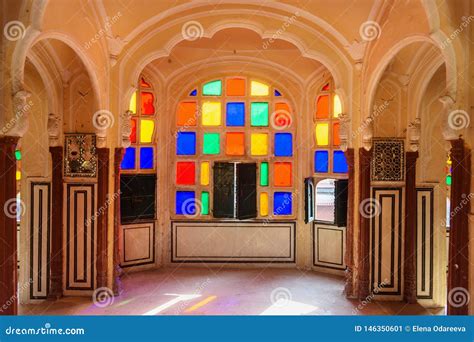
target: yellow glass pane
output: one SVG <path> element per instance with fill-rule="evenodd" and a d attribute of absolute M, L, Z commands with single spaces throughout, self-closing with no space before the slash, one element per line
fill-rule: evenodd
<path fill-rule="evenodd" d="M 338 95 L 334 95 L 333 104 L 333 115 L 335 118 L 339 117 L 339 116 L 342 112 L 342 104 Z"/>
<path fill-rule="evenodd" d="M 252 81 L 251 84 L 251 96 L 268 96 L 269 94 L 269 88 L 267 85 L 260 82 L 254 81 Z"/>
<path fill-rule="evenodd" d="M 154 131 L 154 121 L 152 120 L 148 120 L 142 119 L 140 122 L 140 143 L 151 143 Z"/>
<path fill-rule="evenodd" d="M 209 185 L 209 162 L 201 162 L 200 181 L 201 185 Z"/>
<path fill-rule="evenodd" d="M 329 127 L 328 123 L 317 123 L 316 126 L 315 132 L 316 136 L 316 144 L 319 146 L 327 146 L 329 143 Z"/>
<path fill-rule="evenodd" d="M 129 106 L 129 110 L 135 114 L 137 113 L 137 92 L 134 92 L 132 95 Z"/>
<path fill-rule="evenodd" d="M 252 134 L 251 135 L 251 155 L 257 156 L 262 155 L 267 155 L 268 153 L 268 135 L 265 133 L 254 133 Z"/>
<path fill-rule="evenodd" d="M 21 180 L 21 171 L 16 171 L 16 180 Z"/>
<path fill-rule="evenodd" d="M 221 123 L 221 103 L 219 102 L 204 102 L 202 106 L 202 125 L 205 126 L 219 126 Z"/>
<path fill-rule="evenodd" d="M 268 216 L 268 193 L 261 193 L 260 196 L 260 216 Z"/>

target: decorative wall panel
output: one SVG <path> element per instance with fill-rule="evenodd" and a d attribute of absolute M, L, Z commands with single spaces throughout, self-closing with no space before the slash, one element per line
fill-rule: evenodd
<path fill-rule="evenodd" d="M 372 173 L 372 181 L 404 181 L 405 164 L 404 141 L 400 139 L 373 139 L 373 154 L 371 171 Z"/>
<path fill-rule="evenodd" d="M 155 252 L 154 223 L 142 223 L 138 224 L 122 225 L 120 232 L 120 266 L 123 267 L 127 267 L 151 264 L 155 263 Z"/>
<path fill-rule="evenodd" d="M 295 236 L 296 224 L 292 222 L 246 222 L 232 221 L 215 223 L 211 222 L 190 222 L 174 221 L 172 225 L 172 247 L 172 262 L 197 262 L 254 263 L 262 262 L 269 263 L 294 263 L 296 244 Z"/>
<path fill-rule="evenodd" d="M 30 280 L 31 278 L 30 295 L 30 299 L 46 299 L 49 288 L 49 273 L 50 251 L 50 204 L 50 182 L 31 182 L 30 189 L 30 209 L 29 213 L 30 239 Z"/>
<path fill-rule="evenodd" d="M 326 224 L 315 223 L 313 226 L 313 266 L 344 270 L 346 267 L 344 260 L 345 250 L 345 240 L 346 228 L 332 225 L 324 225 Z"/>
<path fill-rule="evenodd" d="M 97 172 L 96 136 L 92 134 L 65 134 L 65 152 L 64 175 L 66 177 L 95 177 Z"/>
<path fill-rule="evenodd" d="M 417 270 L 417 297 L 421 299 L 431 299 L 433 296 L 433 249 L 433 236 L 434 232 L 433 228 L 433 217 L 434 213 L 433 208 L 433 188 L 417 188 L 417 207 L 416 246 L 417 254 L 416 258 Z"/>

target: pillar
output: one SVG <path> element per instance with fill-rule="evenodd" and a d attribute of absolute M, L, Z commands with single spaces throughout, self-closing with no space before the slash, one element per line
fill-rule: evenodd
<path fill-rule="evenodd" d="M 119 295 L 121 292 L 121 285 L 120 280 L 121 270 L 120 265 L 119 242 L 120 216 L 120 166 L 123 158 L 124 152 L 124 148 L 115 148 L 114 155 L 114 193 L 116 194 L 114 204 L 114 251 L 113 262 L 114 266 L 113 277 L 113 291 L 115 295 Z"/>
<path fill-rule="evenodd" d="M 96 287 L 98 288 L 103 287 L 107 287 L 108 261 L 108 208 L 110 204 L 110 199 L 108 198 L 109 164 L 109 157 L 110 153 L 108 148 L 97 148 L 97 153 L 98 159 L 97 163 L 98 167 L 97 180 L 98 191 L 97 194 L 97 213 L 95 216 L 97 227 L 97 261 L 96 268 L 97 266 Z"/>
<path fill-rule="evenodd" d="M 346 236 L 346 247 L 345 262 L 347 267 L 346 272 L 346 276 L 345 293 L 347 297 L 354 297 L 353 278 L 353 266 L 354 268 L 353 246 L 354 236 L 353 238 L 354 230 L 354 206 L 355 196 L 354 192 L 355 187 L 354 180 L 354 149 L 350 148 L 345 151 L 345 154 L 348 166 L 348 198 Z"/>
<path fill-rule="evenodd" d="M 358 269 L 358 298 L 363 299 L 369 296 L 370 290 L 370 240 L 370 217 L 362 213 L 359 205 L 359 246 Z M 372 151 L 368 151 L 364 148 L 359 148 L 359 200 L 362 205 L 371 200 L 370 189 Z"/>

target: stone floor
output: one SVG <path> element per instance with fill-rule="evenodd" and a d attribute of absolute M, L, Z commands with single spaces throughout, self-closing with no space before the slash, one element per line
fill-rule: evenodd
<path fill-rule="evenodd" d="M 444 314 L 444 309 L 425 309 L 418 305 L 410 305 L 400 302 L 380 302 L 370 301 L 364 305 L 354 300 L 346 299 L 343 293 L 344 281 L 342 277 L 312 272 L 306 272 L 295 269 L 269 268 L 263 269 L 244 269 L 190 268 L 178 267 L 138 272 L 124 275 L 122 282 L 123 293 L 117 297 L 99 296 L 95 304 L 91 297 L 66 297 L 59 300 L 19 306 L 19 314 L 26 315 L 174 315 L 287 315 L 350 315 L 354 314 L 373 315 L 421 315 Z"/>

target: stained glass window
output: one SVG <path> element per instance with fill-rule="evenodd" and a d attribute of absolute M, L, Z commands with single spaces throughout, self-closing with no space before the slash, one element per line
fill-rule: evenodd
<path fill-rule="evenodd" d="M 294 214 L 292 207 L 292 198 L 294 183 L 293 156 L 296 125 L 293 124 L 293 112 L 290 104 L 280 91 L 261 81 L 239 76 L 214 79 L 195 86 L 185 92 L 186 96 L 178 103 L 176 110 L 175 189 L 175 215 L 185 215 L 189 218 L 202 216 L 225 217 L 215 213 L 218 208 L 213 208 L 216 197 L 216 184 L 231 189 L 239 182 L 239 178 L 227 177 L 225 172 L 217 173 L 216 167 L 224 165 L 235 165 L 235 170 L 256 170 L 255 179 L 256 209 L 258 217 L 282 219 Z M 251 164 L 256 166 L 251 167 L 241 164 Z M 190 185 L 193 191 L 189 191 Z"/>

